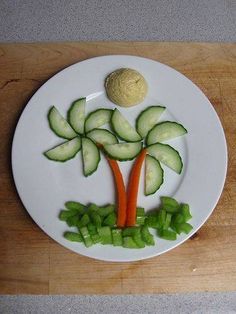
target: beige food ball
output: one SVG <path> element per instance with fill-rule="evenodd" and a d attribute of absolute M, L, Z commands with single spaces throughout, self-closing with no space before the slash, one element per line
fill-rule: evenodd
<path fill-rule="evenodd" d="M 110 100 L 116 104 L 124 107 L 128 107 L 136 105 L 142 102 L 146 95 L 148 90 L 148 86 L 146 81 L 144 77 L 137 71 L 132 69 L 126 68 L 121 68 L 109 74 L 105 81 L 105 86 L 107 95 Z"/>

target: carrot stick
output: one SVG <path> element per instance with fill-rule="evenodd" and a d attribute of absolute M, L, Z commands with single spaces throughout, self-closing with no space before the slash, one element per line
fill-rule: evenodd
<path fill-rule="evenodd" d="M 138 195 L 139 183 L 142 165 L 146 155 L 146 149 L 144 148 L 136 159 L 136 160 L 131 171 L 127 192 L 128 196 L 127 205 L 127 215 L 126 226 L 134 226 L 136 223 L 136 215 L 137 199 Z"/>
<path fill-rule="evenodd" d="M 126 208 L 127 204 L 125 187 L 122 174 L 120 170 L 119 166 L 116 160 L 110 159 L 110 158 L 106 156 L 108 162 L 112 170 L 116 185 L 117 193 L 117 200 L 118 204 L 117 213 L 117 226 L 119 227 L 123 227 L 125 226 L 126 218 Z"/>

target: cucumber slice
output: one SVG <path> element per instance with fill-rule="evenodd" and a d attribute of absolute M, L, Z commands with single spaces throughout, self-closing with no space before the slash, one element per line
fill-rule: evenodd
<path fill-rule="evenodd" d="M 158 142 L 162 142 L 176 137 L 181 136 L 187 133 L 187 131 L 181 124 L 174 122 L 169 121 L 165 121 L 158 124 L 153 127 L 149 132 L 147 136 L 147 145 L 150 145 Z"/>
<path fill-rule="evenodd" d="M 109 109 L 102 109 L 104 108 L 93 111 L 89 114 L 85 122 L 85 131 L 86 133 L 93 129 L 98 128 L 101 126 L 110 122 L 111 116 L 113 111 Z"/>
<path fill-rule="evenodd" d="M 138 142 L 139 143 L 122 143 L 109 145 L 105 145 L 104 148 L 105 152 L 113 159 L 119 160 L 122 161 L 131 160 L 135 158 L 140 152 L 142 148 L 142 143 Z"/>
<path fill-rule="evenodd" d="M 138 132 L 141 136 L 142 138 L 146 137 L 146 136 L 148 133 L 158 121 L 165 110 L 166 108 L 162 106 L 150 106 L 140 113 L 136 121 L 136 128 Z"/>
<path fill-rule="evenodd" d="M 48 119 L 50 127 L 54 132 L 57 136 L 67 139 L 71 139 L 77 136 L 76 132 L 75 132 L 66 120 L 59 112 L 53 105 L 48 114 Z"/>
<path fill-rule="evenodd" d="M 175 171 L 176 173 L 180 174 L 182 170 L 183 166 L 182 160 L 177 150 L 176 150 L 172 147 L 166 144 L 156 143 L 157 144 L 153 144 L 147 148 L 148 153 L 164 164 L 168 167 Z"/>
<path fill-rule="evenodd" d="M 83 134 L 84 132 L 85 113 L 85 110 L 86 98 L 82 98 L 77 100 L 71 105 L 71 106 L 68 112 L 68 120 L 70 124 L 75 131 L 80 134 Z"/>
<path fill-rule="evenodd" d="M 44 154 L 48 159 L 56 161 L 64 162 L 75 157 L 75 156 L 81 148 L 81 140 L 79 137 L 75 137 L 75 138 L 71 140 L 57 146 L 45 152 Z"/>
<path fill-rule="evenodd" d="M 118 137 L 125 141 L 132 142 L 136 142 L 141 140 L 141 137 L 136 131 L 124 117 L 120 112 L 118 109 L 115 109 L 112 115 L 111 119 L 111 123 L 114 130 Z"/>
<path fill-rule="evenodd" d="M 82 138 L 82 149 L 83 167 L 84 175 L 87 176 L 91 175 L 91 174 L 97 170 L 98 165 L 100 161 L 100 153 L 97 147 L 91 139 L 87 138 Z"/>
<path fill-rule="evenodd" d="M 149 195 L 153 194 L 159 189 L 163 182 L 163 178 L 164 174 L 163 170 L 158 160 L 153 157 L 149 155 L 146 156 L 145 167 L 145 195 Z"/>
<path fill-rule="evenodd" d="M 109 131 L 105 129 L 93 129 L 87 133 L 87 137 L 88 137 L 94 141 L 95 142 L 104 146 L 104 145 L 109 144 L 114 144 L 118 143 L 116 136 Z"/>

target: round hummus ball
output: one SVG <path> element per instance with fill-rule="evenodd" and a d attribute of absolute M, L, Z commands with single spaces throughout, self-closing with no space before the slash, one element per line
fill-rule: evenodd
<path fill-rule="evenodd" d="M 124 107 L 128 107 L 136 105 L 142 102 L 146 95 L 148 90 L 148 86 L 146 81 L 142 75 L 137 71 L 132 69 L 126 68 L 122 68 L 113 72 L 106 78 L 105 83 L 106 92 L 109 99 L 116 104 Z"/>

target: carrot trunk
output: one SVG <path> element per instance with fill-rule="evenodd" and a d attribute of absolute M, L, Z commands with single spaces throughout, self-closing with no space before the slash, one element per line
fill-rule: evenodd
<path fill-rule="evenodd" d="M 119 227 L 123 227 L 125 226 L 126 218 L 126 208 L 127 204 L 126 195 L 125 185 L 124 184 L 123 177 L 118 164 L 116 160 L 111 159 L 106 156 L 107 159 L 110 166 L 112 170 L 116 185 L 117 193 L 117 200 L 118 204 L 117 211 L 117 226 Z"/>
<path fill-rule="evenodd" d="M 137 199 L 138 195 L 139 183 L 142 165 L 146 155 L 146 149 L 144 148 L 139 155 L 136 160 L 131 171 L 128 187 L 127 192 L 128 190 L 127 210 L 127 215 L 126 226 L 134 226 L 136 223 L 136 217 Z"/>

